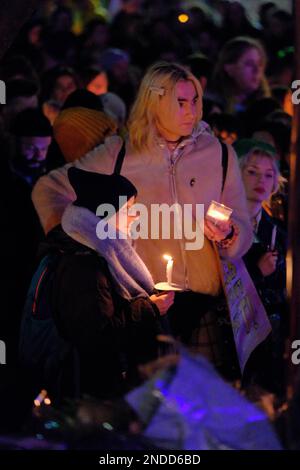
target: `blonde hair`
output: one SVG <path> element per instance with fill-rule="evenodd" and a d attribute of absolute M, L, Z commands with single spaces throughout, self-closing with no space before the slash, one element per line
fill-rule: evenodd
<path fill-rule="evenodd" d="M 224 66 L 227 64 L 236 64 L 242 56 L 250 49 L 256 49 L 260 53 L 264 67 L 265 68 L 267 60 L 266 53 L 262 44 L 253 38 L 240 36 L 232 39 L 225 43 L 225 44 L 221 50 L 218 61 L 215 68 L 213 76 L 213 85 L 215 90 L 219 92 L 225 101 L 225 111 L 230 113 L 234 112 L 234 96 L 236 85 L 233 79 L 227 73 Z M 258 90 L 254 92 L 255 99 L 272 96 L 271 95 L 270 89 L 264 73 Z"/>
<path fill-rule="evenodd" d="M 166 107 L 167 112 L 170 117 L 175 114 L 180 107 L 176 98 L 175 89 L 176 84 L 181 81 L 188 81 L 192 82 L 199 97 L 196 104 L 196 124 L 202 119 L 202 97 L 203 93 L 200 83 L 192 73 L 179 64 L 163 62 L 159 62 L 152 65 L 146 73 L 142 81 L 134 104 L 131 111 L 128 122 L 129 136 L 133 151 L 137 152 L 141 152 L 149 150 L 153 147 L 155 139 L 157 135 L 157 119 L 163 102 Z M 168 100 L 161 101 L 164 96 Z"/>
<path fill-rule="evenodd" d="M 272 168 L 274 172 L 274 181 L 271 195 L 277 192 L 286 180 L 281 174 L 277 165 L 276 160 L 276 156 L 272 154 L 262 150 L 253 148 L 247 154 L 243 155 L 239 160 L 239 164 L 242 172 L 249 164 L 249 162 L 252 157 L 264 158 L 268 158 L 272 164 Z"/>

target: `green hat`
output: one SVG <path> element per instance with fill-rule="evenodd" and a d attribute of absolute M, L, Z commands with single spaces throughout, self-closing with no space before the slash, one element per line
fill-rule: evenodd
<path fill-rule="evenodd" d="M 271 145 L 266 142 L 255 139 L 248 139 L 244 138 L 246 139 L 241 139 L 236 141 L 233 145 L 239 159 L 250 152 L 250 151 L 259 150 L 270 155 L 271 156 L 275 158 L 277 154 L 276 149 Z"/>

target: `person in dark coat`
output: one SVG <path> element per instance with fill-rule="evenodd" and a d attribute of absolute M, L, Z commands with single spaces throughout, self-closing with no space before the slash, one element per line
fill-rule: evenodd
<path fill-rule="evenodd" d="M 157 358 L 158 348 L 157 335 L 163 332 L 160 320 L 160 316 L 165 314 L 173 301 L 174 293 L 159 295 L 154 294 L 154 284 L 150 273 L 133 248 L 130 238 L 121 239 L 120 233 L 128 235 L 128 228 L 134 217 L 126 214 L 134 202 L 136 190 L 132 183 L 121 175 L 105 175 L 83 171 L 74 167 L 69 169 L 68 176 L 77 197 L 76 201 L 66 208 L 62 221 L 62 229 L 57 227 L 49 233 L 47 239 L 62 253 L 56 269 L 53 287 L 53 308 L 54 318 L 60 335 L 77 349 L 80 359 L 81 391 L 102 398 L 111 398 L 123 393 L 127 384 L 137 384 L 137 366 Z M 95 215 L 100 203 L 110 204 L 118 213 L 107 220 L 109 228 L 116 235 L 101 239 L 100 229 L 105 227 L 106 220 Z M 119 209 L 119 196 L 126 196 L 127 203 Z"/>
<path fill-rule="evenodd" d="M 11 366 L 16 364 L 18 355 L 18 336 L 22 311 L 29 283 L 33 272 L 37 247 L 42 239 L 44 239 L 44 234 L 31 200 L 31 192 L 33 183 L 46 171 L 44 167 L 47 148 L 51 142 L 52 130 L 50 124 L 39 109 L 26 109 L 17 114 L 11 123 L 11 135 L 5 134 L 0 138 L 2 161 L 2 176 L 0 192 L 1 220 L 1 251 L 0 262 L 1 270 L 2 302 L 0 326 L 0 339 L 5 340 L 7 347 L 7 361 Z"/>

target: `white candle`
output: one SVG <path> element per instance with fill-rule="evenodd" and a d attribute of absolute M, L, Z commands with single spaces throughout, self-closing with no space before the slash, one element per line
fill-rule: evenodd
<path fill-rule="evenodd" d="M 270 248 L 272 252 L 275 248 L 276 239 L 277 231 L 277 227 L 278 226 L 274 225 L 272 231 L 271 243 Z"/>
<path fill-rule="evenodd" d="M 164 259 L 167 260 L 166 272 L 166 276 L 168 285 L 172 285 L 172 280 L 173 262 L 174 262 L 172 257 L 169 255 L 164 255 Z"/>

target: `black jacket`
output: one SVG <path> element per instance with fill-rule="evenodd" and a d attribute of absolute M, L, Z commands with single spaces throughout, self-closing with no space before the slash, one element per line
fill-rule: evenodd
<path fill-rule="evenodd" d="M 255 240 L 250 249 L 243 258 L 249 273 L 255 285 L 268 314 L 270 315 L 279 313 L 282 316 L 286 314 L 286 260 L 285 262 L 287 238 L 285 232 L 277 224 L 275 220 L 269 216 L 265 210 L 262 210 L 262 214 Z M 275 249 L 278 253 L 277 267 L 274 273 L 268 276 L 264 277 L 257 264 L 261 256 L 267 252 L 271 241 L 273 225 L 277 225 L 277 232 Z"/>
<path fill-rule="evenodd" d="M 128 376 L 132 378 L 135 374 L 137 365 L 156 359 L 158 352 L 158 345 L 156 337 L 161 331 L 159 311 L 149 298 L 137 298 L 129 301 L 120 297 L 117 292 L 106 261 L 94 251 L 70 238 L 59 227 L 50 232 L 42 251 L 47 252 L 52 251 L 60 253 L 54 277 L 52 297 L 53 313 L 57 328 L 62 337 L 75 346 L 80 356 L 83 390 L 97 396 L 109 397 L 122 393 L 124 382 L 122 373 L 126 371 Z"/>

